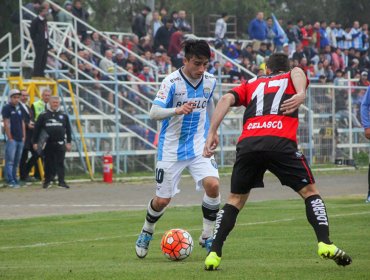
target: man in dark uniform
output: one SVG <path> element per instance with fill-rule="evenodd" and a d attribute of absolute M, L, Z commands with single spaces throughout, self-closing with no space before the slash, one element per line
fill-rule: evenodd
<path fill-rule="evenodd" d="M 35 54 L 33 73 L 33 77 L 43 77 L 45 76 L 44 72 L 46 67 L 48 52 L 49 39 L 47 23 L 46 17 L 48 13 L 48 5 L 49 4 L 45 3 L 40 6 L 39 15 L 31 21 L 30 32 L 34 48 Z"/>
<path fill-rule="evenodd" d="M 29 183 L 35 181 L 35 179 L 28 176 L 32 167 L 36 165 L 37 160 L 38 156 L 32 148 L 32 138 L 34 127 L 34 121 L 33 112 L 27 103 L 28 101 L 29 95 L 25 89 L 21 90 L 20 108 L 25 123 L 26 133 L 25 141 L 23 149 L 22 155 L 19 166 L 20 168 L 20 180 L 26 183 Z M 33 155 L 28 160 L 29 152 Z"/>
<path fill-rule="evenodd" d="M 44 159 L 45 179 L 43 184 L 43 188 L 49 188 L 54 177 L 54 173 L 58 175 L 58 187 L 69 188 L 64 179 L 65 174 L 64 171 L 64 166 L 65 152 L 71 150 L 71 129 L 68 115 L 62 112 L 60 108 L 60 99 L 56 96 L 52 96 L 47 106 L 47 110 L 40 115 L 35 125 L 33 140 L 33 146 L 34 150 L 38 150 L 38 141 L 43 129 L 48 135 L 44 152 Z"/>
<path fill-rule="evenodd" d="M 231 179 L 231 190 L 227 202 L 217 215 L 211 250 L 205 261 L 205 270 L 216 270 L 220 264 L 223 244 L 235 225 L 237 216 L 247 200 L 252 188 L 263 187 L 263 175 L 268 170 L 277 176 L 282 184 L 288 186 L 298 193 L 305 201 L 307 219 L 315 231 L 318 242 L 318 255 L 323 258 L 334 260 L 338 265 L 345 266 L 351 264 L 351 257 L 332 243 L 329 237 L 329 224 L 325 204 L 316 188 L 315 181 L 306 158 L 297 148 L 298 109 L 305 99 L 308 80 L 302 68 L 295 67 L 290 72 L 288 57 L 281 53 L 274 53 L 267 62 L 267 75 L 254 78 L 243 84 L 234 88 L 222 97 L 218 103 L 212 118 L 206 143 L 205 143 L 203 155 L 208 158 L 213 155 L 219 142 L 217 130 L 222 120 L 231 106 L 245 106 L 243 130 L 237 144 L 236 158 Z"/>

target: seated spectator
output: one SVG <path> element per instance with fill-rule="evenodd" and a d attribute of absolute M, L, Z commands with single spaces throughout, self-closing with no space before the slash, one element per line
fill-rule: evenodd
<path fill-rule="evenodd" d="M 234 79 L 234 77 L 237 77 L 239 80 L 241 76 L 240 72 L 233 70 L 233 66 L 231 62 L 227 61 L 224 65 L 224 66 L 222 70 L 222 75 L 227 76 L 229 77 L 223 78 L 222 82 L 225 83 L 233 83 Z"/>
<path fill-rule="evenodd" d="M 150 70 L 151 70 L 149 66 L 144 66 L 142 71 L 141 72 L 138 76 L 141 80 L 152 83 L 156 81 L 155 80 L 154 77 L 150 74 Z M 143 85 L 139 85 L 139 88 L 140 92 L 149 98 L 153 99 L 155 95 L 155 91 L 154 93 L 150 85 L 146 85 L 145 82 Z"/>
<path fill-rule="evenodd" d="M 59 11 L 58 15 L 57 13 L 57 19 L 55 20 L 62 22 L 69 23 L 73 25 L 73 17 L 71 16 L 72 12 L 72 7 L 73 9 L 72 2 L 70 1 L 65 1 L 63 6 L 64 8 L 68 13 L 67 13 L 63 11 Z"/>

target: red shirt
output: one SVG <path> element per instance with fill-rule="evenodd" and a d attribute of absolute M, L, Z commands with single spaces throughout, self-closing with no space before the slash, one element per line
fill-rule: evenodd
<path fill-rule="evenodd" d="M 291 77 L 291 72 L 287 72 L 251 79 L 246 83 L 232 89 L 231 92 L 235 96 L 236 102 L 234 106 L 240 106 L 242 105 L 246 107 L 243 120 L 243 130 L 238 140 L 238 146 L 242 146 L 247 151 L 278 151 L 285 152 L 297 149 L 297 131 L 299 122 L 298 119 L 298 109 L 290 115 L 283 115 L 280 109 L 282 102 L 292 97 L 296 92 Z"/>

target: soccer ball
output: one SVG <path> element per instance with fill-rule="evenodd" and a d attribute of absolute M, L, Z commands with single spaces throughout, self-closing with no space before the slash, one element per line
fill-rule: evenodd
<path fill-rule="evenodd" d="M 186 231 L 182 229 L 171 229 L 166 232 L 163 236 L 161 242 L 161 249 L 163 253 L 167 258 L 171 260 L 176 261 L 182 260 L 190 256 L 193 249 L 193 240 L 190 234 Z"/>

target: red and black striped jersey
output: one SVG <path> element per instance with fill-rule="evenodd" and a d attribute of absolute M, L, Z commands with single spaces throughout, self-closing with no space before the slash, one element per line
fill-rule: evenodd
<path fill-rule="evenodd" d="M 268 76 L 262 76 L 249 80 L 249 81 L 234 88 L 230 92 L 235 96 L 235 102 L 234 106 L 246 106 L 243 119 L 243 130 L 238 140 L 238 146 L 246 151 L 278 151 L 285 152 L 297 149 L 298 109 L 290 115 L 283 115 L 280 109 L 281 103 L 292 97 L 296 92 L 291 77 L 291 71 Z"/>

